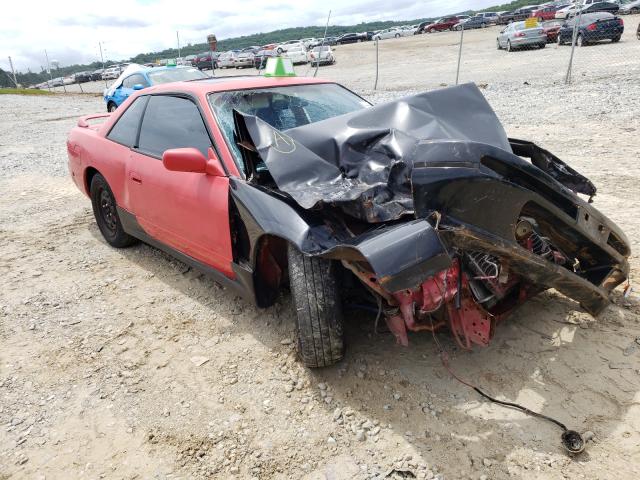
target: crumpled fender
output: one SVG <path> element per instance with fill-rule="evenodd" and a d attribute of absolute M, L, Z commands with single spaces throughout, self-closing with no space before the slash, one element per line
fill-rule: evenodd
<path fill-rule="evenodd" d="M 414 287 L 423 279 L 451 265 L 451 259 L 434 228 L 424 218 L 399 224 L 373 227 L 358 235 L 352 237 L 338 225 L 334 225 L 296 207 L 282 197 L 238 179 L 231 179 L 230 191 L 250 244 L 249 260 L 254 266 L 261 237 L 268 234 L 283 238 L 307 255 L 368 262 L 382 287 L 391 292 Z"/>

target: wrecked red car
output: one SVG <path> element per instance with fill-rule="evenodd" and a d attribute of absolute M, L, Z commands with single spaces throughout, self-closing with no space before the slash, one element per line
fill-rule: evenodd
<path fill-rule="evenodd" d="M 385 321 L 399 343 L 408 345 L 408 332 L 448 327 L 463 348 L 489 343 L 497 325 L 519 304 L 550 287 L 579 302 L 593 316 L 608 304 L 610 292 L 628 277 L 629 244 L 622 230 L 591 205 L 597 189 L 591 182 L 548 151 L 526 141 L 508 138 L 499 120 L 479 90 L 471 84 L 429 92 L 374 106 L 338 84 L 307 78 L 264 78 L 252 76 L 208 79 L 157 86 L 136 93 L 101 125 L 91 125 L 95 116 L 83 117 L 68 137 L 69 168 L 76 185 L 91 198 L 96 221 L 107 243 L 124 248 L 139 239 L 170 253 L 264 308 L 274 303 L 283 287 L 290 287 L 297 316 L 299 356 L 307 366 L 327 366 L 341 360 L 344 349 L 342 329 L 344 303 L 365 305 Z"/>

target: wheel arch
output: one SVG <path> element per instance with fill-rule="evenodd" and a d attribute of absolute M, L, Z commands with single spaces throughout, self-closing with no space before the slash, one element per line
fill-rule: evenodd
<path fill-rule="evenodd" d="M 96 174 L 102 174 L 95 167 L 91 166 L 90 166 L 85 169 L 84 174 L 83 182 L 86 194 L 90 196 L 90 192 L 91 184 L 92 180 Z"/>

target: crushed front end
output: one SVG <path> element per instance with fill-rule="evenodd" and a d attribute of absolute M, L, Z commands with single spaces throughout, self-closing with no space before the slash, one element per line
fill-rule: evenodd
<path fill-rule="evenodd" d="M 400 345 L 408 345 L 408 331 L 432 330 L 447 326 L 462 348 L 489 344 L 497 325 L 518 305 L 550 287 L 577 301 L 587 311 L 595 316 L 608 305 L 610 292 L 628 277 L 630 246 L 623 232 L 591 204 L 597 190 L 592 183 L 548 151 L 528 142 L 509 138 L 476 86 L 468 85 L 416 96 L 279 133 L 259 118 L 236 115 L 236 131 L 249 171 L 257 171 L 255 164 L 262 161 L 268 170 L 267 182 L 249 178 L 249 182 L 264 184 L 292 199 L 303 216 L 310 211 L 317 222 L 296 236 L 306 241 L 297 245 L 304 253 L 336 259 L 355 275 L 376 300 L 377 306 Z M 286 153 L 272 146 L 284 137 L 293 147 Z"/>

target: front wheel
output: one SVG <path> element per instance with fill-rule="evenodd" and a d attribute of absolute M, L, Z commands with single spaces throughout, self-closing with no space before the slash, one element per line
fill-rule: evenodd
<path fill-rule="evenodd" d="M 507 46 L 506 50 L 509 52 L 512 52 L 513 50 L 510 40 L 507 41 Z"/>
<path fill-rule="evenodd" d="M 115 198 L 105 178 L 97 172 L 92 179 L 90 187 L 90 195 L 95 219 L 101 233 L 108 244 L 116 248 L 124 248 L 136 243 L 136 239 L 125 232 L 120 221 L 117 209 Z"/>
<path fill-rule="evenodd" d="M 501 50 L 502 48 L 500 44 L 499 40 L 496 40 L 496 44 L 497 50 Z"/>
<path fill-rule="evenodd" d="M 342 310 L 338 277 L 339 263 L 326 259 L 306 256 L 289 244 L 288 256 L 290 284 L 296 315 L 298 354 L 305 365 L 312 368 L 329 366 L 335 364 L 343 358 L 344 350 L 342 320 Z"/>
<path fill-rule="evenodd" d="M 620 36 L 617 36 L 611 39 L 613 43 L 615 43 L 619 42 L 621 38 Z"/>
<path fill-rule="evenodd" d="M 582 34 L 578 34 L 576 41 L 576 45 L 579 47 L 582 47 L 587 45 L 587 43 L 584 39 Z"/>
<path fill-rule="evenodd" d="M 546 43 L 540 43 L 539 46 L 540 49 L 542 49 L 546 48 Z"/>
<path fill-rule="evenodd" d="M 115 112 L 116 108 L 117 110 L 117 105 L 113 102 L 109 102 L 107 106 L 107 111 L 110 113 Z"/>

